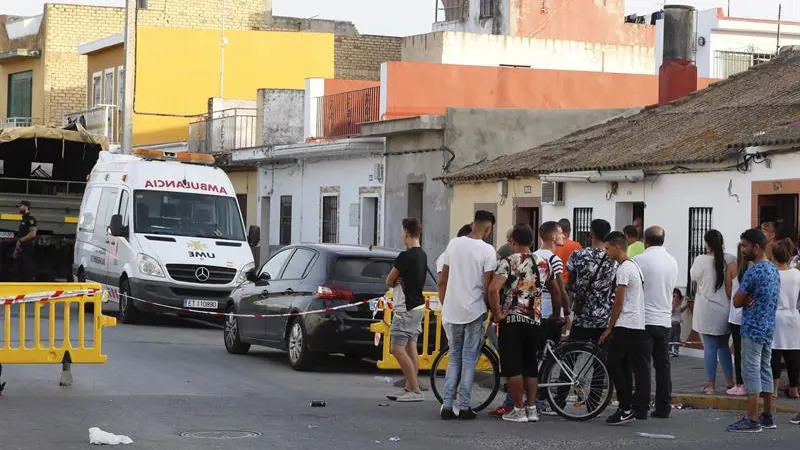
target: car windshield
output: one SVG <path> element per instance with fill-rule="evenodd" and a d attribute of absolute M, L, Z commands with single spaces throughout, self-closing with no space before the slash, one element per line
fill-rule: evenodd
<path fill-rule="evenodd" d="M 244 231 L 236 198 L 214 195 L 186 193 L 180 192 L 145 190 L 135 190 L 134 221 L 136 233 L 142 233 L 244 241 Z"/>
<path fill-rule="evenodd" d="M 333 279 L 336 281 L 366 283 L 379 283 L 383 285 L 385 280 L 392 268 L 394 263 L 393 259 L 354 257 L 341 257 L 337 259 L 333 269 Z M 424 290 L 437 290 L 437 283 L 428 269 Z"/>

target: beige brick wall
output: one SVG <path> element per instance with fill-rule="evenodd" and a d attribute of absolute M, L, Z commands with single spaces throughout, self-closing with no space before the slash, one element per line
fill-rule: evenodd
<path fill-rule="evenodd" d="M 140 10 L 138 22 L 140 26 L 155 27 L 212 29 L 220 28 L 223 6 L 223 0 L 148 0 L 148 8 Z M 225 28 L 236 29 L 258 29 L 268 27 L 271 20 L 272 0 L 224 0 Z"/>
<path fill-rule="evenodd" d="M 335 78 L 351 79 L 380 80 L 380 65 L 384 62 L 401 60 L 401 46 L 403 38 L 397 37 L 374 35 L 362 35 L 358 36 L 336 36 L 334 49 L 335 55 Z"/>

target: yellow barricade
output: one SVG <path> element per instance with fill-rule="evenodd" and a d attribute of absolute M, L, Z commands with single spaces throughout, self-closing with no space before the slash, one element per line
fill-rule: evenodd
<path fill-rule="evenodd" d="M 28 303 L 12 303 L 0 302 L 4 315 L 0 353 L 0 364 L 101 364 L 107 362 L 107 356 L 101 353 L 103 328 L 116 326 L 116 318 L 102 315 L 102 299 L 103 291 L 98 283 L 0 283 L 0 298 L 6 299 L 17 296 L 33 296 L 29 298 L 47 297 L 48 293 L 61 293 L 42 301 L 35 301 Z M 66 296 L 71 292 L 82 292 L 90 294 L 79 296 Z M 86 305 L 93 305 L 92 314 L 86 314 Z M 73 323 L 73 316 L 77 319 L 77 331 Z"/>
<path fill-rule="evenodd" d="M 441 350 L 442 344 L 443 329 L 441 319 L 441 303 L 438 298 L 438 292 L 423 292 L 425 299 L 425 314 L 423 319 L 421 340 L 422 344 L 422 352 L 419 356 L 419 370 L 431 370 L 434 360 Z M 381 334 L 382 346 L 382 357 L 377 363 L 378 369 L 391 370 L 399 370 L 400 367 L 396 359 L 390 352 L 391 344 L 390 334 L 392 311 L 390 307 L 380 304 L 384 300 L 380 300 L 377 308 L 383 311 L 384 317 L 382 321 L 371 324 L 370 331 Z M 485 370 L 491 368 L 491 364 L 483 355 L 476 365 L 476 370 Z M 391 301 L 393 291 L 389 290 L 384 296 Z M 433 337 L 431 335 L 431 326 L 432 320 L 435 325 Z M 446 367 L 447 361 L 446 356 L 442 362 L 441 367 Z"/>

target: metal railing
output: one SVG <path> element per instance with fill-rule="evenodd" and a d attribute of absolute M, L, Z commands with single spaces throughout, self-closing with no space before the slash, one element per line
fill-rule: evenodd
<path fill-rule="evenodd" d="M 467 0 L 435 0 L 436 2 L 435 22 L 463 21 L 468 11 L 468 5 Z"/>
<path fill-rule="evenodd" d="M 109 142 L 115 144 L 120 142 L 121 132 L 120 128 L 121 120 L 121 112 L 119 106 L 102 104 L 104 105 L 99 105 L 87 110 L 65 114 L 63 117 L 63 125 L 65 126 L 77 123 L 84 127 L 89 133 L 97 135 L 102 135 L 108 138 Z"/>
<path fill-rule="evenodd" d="M 754 66 L 771 60 L 776 55 L 769 53 L 764 53 L 737 51 L 715 51 L 712 78 L 725 79 L 738 73 L 743 72 Z"/>
<path fill-rule="evenodd" d="M 380 86 L 317 97 L 317 104 L 316 137 L 343 137 L 357 135 L 361 132 L 361 123 L 376 121 L 380 120 Z"/>
<path fill-rule="evenodd" d="M 39 123 L 38 119 L 30 117 L 8 117 L 6 118 L 0 118 L 0 128 L 5 128 L 28 127 Z"/>
<path fill-rule="evenodd" d="M 30 195 L 46 195 L 51 196 L 60 195 L 69 195 L 82 196 L 85 190 L 86 182 L 72 181 L 64 181 L 49 179 L 0 177 L 0 192 Z"/>
<path fill-rule="evenodd" d="M 494 0 L 480 0 L 480 18 L 490 18 L 494 16 Z"/>
<path fill-rule="evenodd" d="M 214 153 L 223 152 L 241 148 L 253 147 L 257 145 L 257 117 L 255 108 L 233 108 L 214 112 L 209 115 L 204 115 L 199 120 L 189 123 L 189 152 Z"/>

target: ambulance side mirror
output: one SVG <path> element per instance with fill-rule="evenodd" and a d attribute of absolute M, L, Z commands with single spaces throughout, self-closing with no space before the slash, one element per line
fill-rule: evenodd
<path fill-rule="evenodd" d="M 116 214 L 111 217 L 109 228 L 111 235 L 117 237 L 128 237 L 126 227 L 123 226 L 122 215 Z"/>
<path fill-rule="evenodd" d="M 248 243 L 252 247 L 257 247 L 260 242 L 261 232 L 260 227 L 253 225 L 249 227 L 247 239 Z"/>

